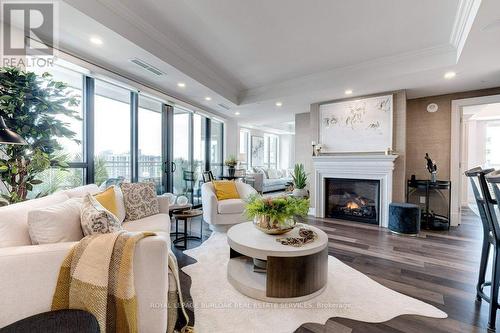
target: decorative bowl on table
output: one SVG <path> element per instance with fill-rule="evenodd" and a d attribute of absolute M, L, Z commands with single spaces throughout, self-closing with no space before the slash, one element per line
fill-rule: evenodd
<path fill-rule="evenodd" d="M 286 233 L 292 230 L 295 226 L 295 220 L 292 218 L 287 219 L 284 221 L 279 221 L 273 220 L 268 216 L 263 215 L 259 216 L 255 216 L 253 222 L 255 227 L 259 230 L 267 234 L 274 235 L 278 235 Z"/>
<path fill-rule="evenodd" d="M 283 234 L 292 230 L 295 226 L 295 217 L 306 217 L 309 207 L 309 199 L 297 198 L 289 196 L 283 196 L 271 198 L 265 198 L 259 195 L 251 195 L 246 201 L 245 213 L 248 218 L 252 220 L 255 227 L 259 230 L 265 233 L 274 235 Z"/>

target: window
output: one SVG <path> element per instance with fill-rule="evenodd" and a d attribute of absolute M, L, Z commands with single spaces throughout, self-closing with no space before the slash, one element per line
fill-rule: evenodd
<path fill-rule="evenodd" d="M 500 149 L 497 147 L 500 147 L 500 122 L 496 121 L 488 121 L 486 124 L 486 167 L 498 169 L 500 168 Z"/>
<path fill-rule="evenodd" d="M 95 80 L 95 96 L 94 127 L 95 157 L 94 155 L 95 181 L 98 185 L 109 179 L 122 179 L 131 180 L 130 147 L 130 91 L 112 84 L 99 80 Z"/>
<path fill-rule="evenodd" d="M 86 69 L 62 60 L 57 60 L 55 66 L 49 69 L 55 80 L 64 82 L 80 101 L 78 107 L 73 107 L 78 113 L 81 119 L 74 119 L 57 114 L 57 119 L 66 123 L 68 128 L 75 132 L 76 141 L 68 139 L 58 139 L 62 147 L 59 153 L 66 155 L 69 162 L 69 170 L 49 169 L 36 177 L 44 182 L 35 186 L 35 190 L 30 192 L 30 197 L 82 185 L 90 181 L 100 185 L 109 180 L 108 185 L 120 180 L 135 181 L 150 181 L 155 183 L 159 194 L 170 190 L 178 195 L 186 195 L 194 205 L 201 204 L 201 191 L 200 187 L 203 171 L 212 169 L 215 175 L 222 175 L 223 157 L 223 123 L 209 119 L 202 115 L 178 106 L 172 107 L 155 98 L 104 80 L 92 78 Z M 164 163 L 167 159 L 166 152 L 173 152 L 173 175 L 165 170 Z M 40 75 L 47 71 L 47 68 L 27 68 Z M 165 141 L 169 133 L 173 136 L 173 142 Z M 172 124 L 169 112 L 174 112 Z M 132 163 L 137 161 L 137 169 Z"/>
<path fill-rule="evenodd" d="M 78 186 L 84 184 L 84 169 L 82 165 L 84 161 L 83 140 L 83 100 L 82 96 L 83 86 L 83 75 L 76 71 L 65 68 L 56 64 L 48 71 L 52 76 L 53 80 L 64 82 L 68 86 L 67 91 L 78 100 L 79 106 L 72 106 L 66 105 L 67 108 L 76 111 L 79 119 L 59 114 L 55 115 L 56 119 L 66 124 L 67 128 L 75 133 L 74 139 L 64 138 L 57 138 L 58 143 L 60 144 L 62 149 L 56 152 L 57 155 L 66 157 L 66 162 L 70 165 L 68 170 L 49 169 L 43 172 L 36 177 L 42 181 L 41 185 L 35 185 L 29 196 L 30 198 L 40 194 L 45 195 L 53 192 Z M 47 71 L 46 67 L 42 69 L 34 67 L 28 69 L 40 75 Z"/>
<path fill-rule="evenodd" d="M 61 190 L 69 189 L 80 186 L 84 184 L 84 168 L 70 168 L 66 170 L 54 169 L 48 169 L 39 174 L 36 178 L 42 180 L 42 183 L 37 185 L 33 186 L 33 191 L 30 192 L 28 198 L 34 198 L 38 195 L 47 195 L 55 192 Z"/>
<path fill-rule="evenodd" d="M 222 175 L 223 169 L 223 124 L 220 122 L 211 119 L 211 129 L 210 152 L 210 167 L 214 175 L 214 176 L 218 176 Z"/>
<path fill-rule="evenodd" d="M 269 150 L 268 167 L 271 169 L 277 169 L 278 163 L 278 137 L 275 135 L 270 135 L 272 136 L 268 136 L 268 146 L 269 144 L 268 152 Z"/>
<path fill-rule="evenodd" d="M 161 194 L 165 192 L 163 188 L 162 177 L 162 124 L 162 110 L 163 106 L 161 102 L 139 94 L 138 123 L 138 182 L 146 181 L 156 183 L 157 193 Z"/>
<path fill-rule="evenodd" d="M 248 155 L 249 149 L 249 132 L 245 130 L 240 130 L 239 149 L 239 157 L 238 159 L 242 168 L 248 168 L 249 154 Z"/>

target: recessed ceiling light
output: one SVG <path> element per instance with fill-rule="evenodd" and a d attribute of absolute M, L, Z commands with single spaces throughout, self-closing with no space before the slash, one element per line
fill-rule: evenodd
<path fill-rule="evenodd" d="M 277 102 L 274 104 L 278 107 L 280 107 L 284 104 L 283 103 L 278 101 L 279 102 Z"/>
<path fill-rule="evenodd" d="M 456 75 L 456 73 L 452 71 L 448 72 L 447 71 L 444 75 L 444 78 L 447 79 L 451 79 L 455 77 Z"/>
<path fill-rule="evenodd" d="M 233 114 L 237 115 L 240 115 L 240 112 L 236 112 Z"/>
<path fill-rule="evenodd" d="M 185 88 L 186 86 L 186 84 L 181 82 L 177 83 L 177 86 L 181 88 Z"/>
<path fill-rule="evenodd" d="M 205 97 L 206 102 L 207 101 L 211 101 L 213 99 L 210 97 Z"/>
<path fill-rule="evenodd" d="M 102 39 L 96 36 L 92 36 L 90 39 L 90 42 L 96 45 L 102 45 L 103 43 Z"/>
<path fill-rule="evenodd" d="M 351 95 L 353 92 L 354 91 L 350 89 L 346 89 L 348 90 L 345 90 L 345 95 Z"/>

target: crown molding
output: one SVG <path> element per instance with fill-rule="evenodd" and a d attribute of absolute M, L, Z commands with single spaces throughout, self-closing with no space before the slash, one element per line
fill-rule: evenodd
<path fill-rule="evenodd" d="M 450 37 L 450 43 L 457 51 L 456 62 L 458 62 L 462 51 L 471 28 L 479 9 L 482 0 L 460 0 L 459 3 L 452 30 Z"/>

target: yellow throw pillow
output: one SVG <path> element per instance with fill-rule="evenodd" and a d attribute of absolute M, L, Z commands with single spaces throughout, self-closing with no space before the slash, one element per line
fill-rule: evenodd
<path fill-rule="evenodd" d="M 212 183 L 214 187 L 217 198 L 220 202 L 222 200 L 233 199 L 239 199 L 240 197 L 238 192 L 234 181 L 212 181 Z"/>
<path fill-rule="evenodd" d="M 110 186 L 104 191 L 100 193 L 94 195 L 94 198 L 107 210 L 113 214 L 113 215 L 118 216 L 118 212 L 115 193 L 114 186 Z"/>

